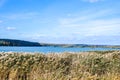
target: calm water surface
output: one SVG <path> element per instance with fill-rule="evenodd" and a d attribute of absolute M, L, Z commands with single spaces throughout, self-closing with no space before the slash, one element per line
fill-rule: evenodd
<path fill-rule="evenodd" d="M 2 51 L 6 52 L 10 51 L 17 52 L 41 52 L 45 53 L 52 52 L 78 52 L 91 51 L 96 51 L 109 50 L 120 50 L 120 49 L 104 48 L 86 48 L 88 47 L 84 48 L 70 48 L 56 47 L 0 47 L 0 53 Z"/>

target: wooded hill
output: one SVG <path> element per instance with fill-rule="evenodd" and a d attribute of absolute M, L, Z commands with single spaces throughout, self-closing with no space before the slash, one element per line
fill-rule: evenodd
<path fill-rule="evenodd" d="M 0 46 L 42 46 L 40 44 L 36 42 L 32 42 L 20 40 L 7 39 L 0 39 Z"/>
<path fill-rule="evenodd" d="M 21 40 L 7 39 L 0 39 L 0 46 L 45 46 L 43 47 L 47 46 L 58 47 L 75 47 L 82 48 L 87 47 L 96 48 L 100 47 L 101 48 L 119 48 L 120 50 L 120 45 L 96 45 L 82 44 L 60 44 L 46 43 L 33 42 Z"/>

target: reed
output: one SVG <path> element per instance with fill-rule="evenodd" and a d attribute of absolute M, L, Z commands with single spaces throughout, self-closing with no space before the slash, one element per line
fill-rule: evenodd
<path fill-rule="evenodd" d="M 45 54 L 41 53 L 26 53 L 18 52 L 20 53 L 10 52 L 0 52 L 0 80 L 120 80 L 120 51 L 94 51 L 92 52 L 78 52 L 70 53 L 72 52 L 54 53 Z"/>

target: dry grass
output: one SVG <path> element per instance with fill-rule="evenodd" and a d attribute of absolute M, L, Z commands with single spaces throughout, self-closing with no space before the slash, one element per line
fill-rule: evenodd
<path fill-rule="evenodd" d="M 87 52 L 75 53 L 71 53 L 67 52 L 59 54 L 57 53 L 44 54 L 38 53 L 21 53 L 5 52 L 1 52 L 0 55 L 0 80 L 120 80 L 120 51 L 96 51 L 92 52 Z"/>

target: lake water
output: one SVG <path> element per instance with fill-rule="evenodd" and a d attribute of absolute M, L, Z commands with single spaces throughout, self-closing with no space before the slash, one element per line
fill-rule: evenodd
<path fill-rule="evenodd" d="M 0 52 L 4 51 L 5 52 L 11 51 L 16 52 L 42 52 L 46 53 L 51 52 L 78 52 L 91 51 L 96 51 L 109 50 L 120 50 L 120 49 L 104 48 L 87 48 L 89 47 L 83 48 L 70 48 L 56 47 L 0 47 Z"/>

